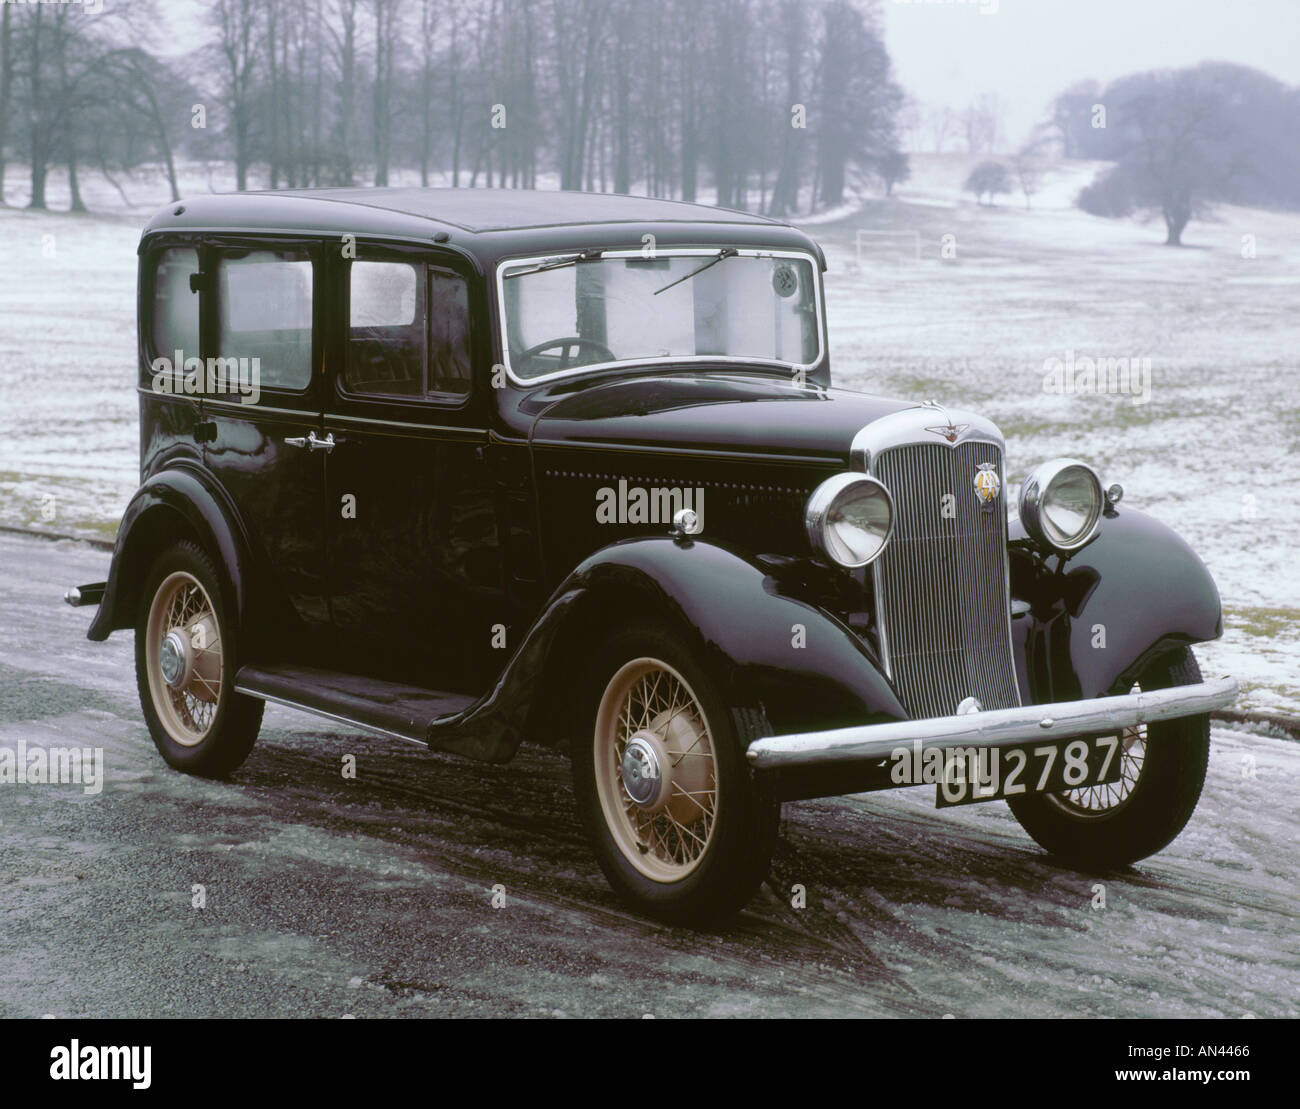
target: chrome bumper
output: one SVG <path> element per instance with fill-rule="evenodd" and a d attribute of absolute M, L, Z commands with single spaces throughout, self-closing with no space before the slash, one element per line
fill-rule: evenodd
<path fill-rule="evenodd" d="M 1238 693 L 1238 682 L 1227 677 L 1199 683 L 1112 697 L 987 711 L 764 738 L 751 743 L 746 756 L 757 769 L 867 762 L 888 758 L 895 750 L 920 743 L 920 750 L 965 747 L 989 748 L 1014 746 L 1028 742 L 1110 734 L 1135 725 L 1206 713 L 1234 702 Z"/>
<path fill-rule="evenodd" d="M 74 607 L 101 604 L 106 588 L 106 582 L 99 582 L 70 588 L 65 592 L 64 597 L 65 602 Z"/>

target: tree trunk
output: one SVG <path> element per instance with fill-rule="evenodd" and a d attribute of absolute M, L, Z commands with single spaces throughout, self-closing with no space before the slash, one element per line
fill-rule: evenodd
<path fill-rule="evenodd" d="M 12 5 L 4 4 L 0 22 L 0 206 L 4 206 L 5 156 L 4 150 L 7 139 L 9 108 L 12 83 L 12 36 L 11 17 Z"/>
<path fill-rule="evenodd" d="M 387 0 L 375 0 L 375 34 L 376 44 L 375 79 L 372 98 L 375 165 L 375 185 L 381 187 L 388 185 L 389 173 L 388 73 L 391 66 L 392 37 L 391 32 L 391 16 L 388 11 Z"/>
<path fill-rule="evenodd" d="M 278 24 L 275 4 L 267 4 L 266 26 L 269 70 L 269 93 L 270 139 L 268 155 L 269 189 L 276 190 L 280 179 L 280 156 L 281 152 L 280 129 L 280 81 L 277 51 L 277 36 Z"/>
<path fill-rule="evenodd" d="M 87 211 L 80 193 L 77 166 L 77 149 L 73 136 L 69 135 L 67 139 L 68 147 L 67 167 L 68 171 L 70 196 L 70 211 L 79 213 Z"/>
<path fill-rule="evenodd" d="M 48 154 L 45 144 L 44 123 L 41 113 L 43 107 L 42 72 L 42 62 L 40 47 L 43 7 L 35 6 L 33 10 L 33 18 L 28 82 L 30 97 L 29 117 L 30 127 L 31 195 L 29 207 L 42 210 L 47 207 L 45 194 Z"/>
<path fill-rule="evenodd" d="M 39 135 L 33 134 L 32 141 L 31 196 L 29 207 L 36 209 L 43 209 L 47 207 L 45 198 L 46 172 L 46 157 L 40 145 Z"/>
<path fill-rule="evenodd" d="M 1182 246 L 1181 236 L 1192 215 L 1192 206 L 1190 197 L 1183 191 L 1167 198 L 1162 207 L 1162 214 L 1166 223 L 1167 233 L 1165 245 L 1174 246 Z"/>

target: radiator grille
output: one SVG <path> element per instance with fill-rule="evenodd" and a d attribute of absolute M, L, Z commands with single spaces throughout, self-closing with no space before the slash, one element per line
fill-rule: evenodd
<path fill-rule="evenodd" d="M 986 710 L 1020 704 L 1010 641 L 1004 489 L 990 512 L 982 510 L 972 484 L 980 463 L 991 463 L 1002 477 L 1001 450 L 996 444 L 972 440 L 952 447 L 939 443 L 921 443 L 889 448 L 872 459 L 871 472 L 891 490 L 896 514 L 894 535 L 873 568 L 878 618 L 883 634 L 887 666 L 905 708 L 916 718 L 953 714 L 964 697 L 975 696 Z"/>

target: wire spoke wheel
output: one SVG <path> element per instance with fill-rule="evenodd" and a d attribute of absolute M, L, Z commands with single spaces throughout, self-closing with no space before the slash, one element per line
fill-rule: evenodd
<path fill-rule="evenodd" d="M 1121 767 L 1120 777 L 1117 781 L 1088 786 L 1055 795 L 1053 800 L 1069 813 L 1084 818 L 1111 813 L 1125 804 L 1132 795 L 1141 775 L 1146 753 L 1147 728 L 1144 723 L 1126 729 L 1119 735 Z"/>
<path fill-rule="evenodd" d="M 668 883 L 682 880 L 699 866 L 712 841 L 718 806 L 719 778 L 714 736 L 700 701 L 680 672 L 658 659 L 642 657 L 629 661 L 611 677 L 596 715 L 594 750 L 596 787 L 604 817 L 618 849 L 637 870 L 654 881 Z"/>
<path fill-rule="evenodd" d="M 220 627 L 212 601 L 200 582 L 190 573 L 179 569 L 166 576 L 155 591 L 147 617 L 145 655 L 149 690 L 155 711 L 171 737 L 182 746 L 193 747 L 203 742 L 212 730 L 222 699 L 224 679 Z"/>
<path fill-rule="evenodd" d="M 1210 742 L 1209 715 L 1197 714 L 1128 727 L 1117 733 L 1119 747 L 1114 757 L 1120 761 L 1117 779 L 1112 782 L 1074 788 L 1055 793 L 1028 793 L 1008 798 L 1008 805 L 1024 829 L 1042 846 L 1062 860 L 1080 867 L 1103 869 L 1128 865 L 1163 849 L 1182 831 L 1193 813 L 1205 779 Z M 1149 691 L 1199 683 L 1202 677 L 1190 648 L 1160 654 L 1149 662 L 1129 686 L 1130 691 Z"/>

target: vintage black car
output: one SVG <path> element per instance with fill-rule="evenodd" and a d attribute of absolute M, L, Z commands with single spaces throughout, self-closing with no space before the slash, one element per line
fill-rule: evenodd
<path fill-rule="evenodd" d="M 1058 458 L 1031 472 L 1011 506 L 999 430 L 974 412 L 832 388 L 819 245 L 803 231 L 753 215 L 661 200 L 572 193 L 391 188 L 205 196 L 166 207 L 146 227 L 139 248 L 139 392 L 142 483 L 121 520 L 108 581 L 69 591 L 71 604 L 99 604 L 88 637 L 134 628 L 142 713 L 165 761 L 192 774 L 227 775 L 250 754 L 267 700 L 481 760 L 508 761 L 522 741 L 569 745 L 578 808 L 600 866 L 617 891 L 646 913 L 690 923 L 722 919 L 742 907 L 766 877 L 784 801 L 928 783 L 941 806 L 1002 797 L 1036 841 L 1073 866 L 1120 866 L 1162 849 L 1190 819 L 1206 773 L 1209 711 L 1233 699 L 1234 681 L 1202 681 L 1189 645 L 1221 635 L 1220 597 L 1188 544 L 1155 520 L 1125 508 L 1086 462 Z"/>

